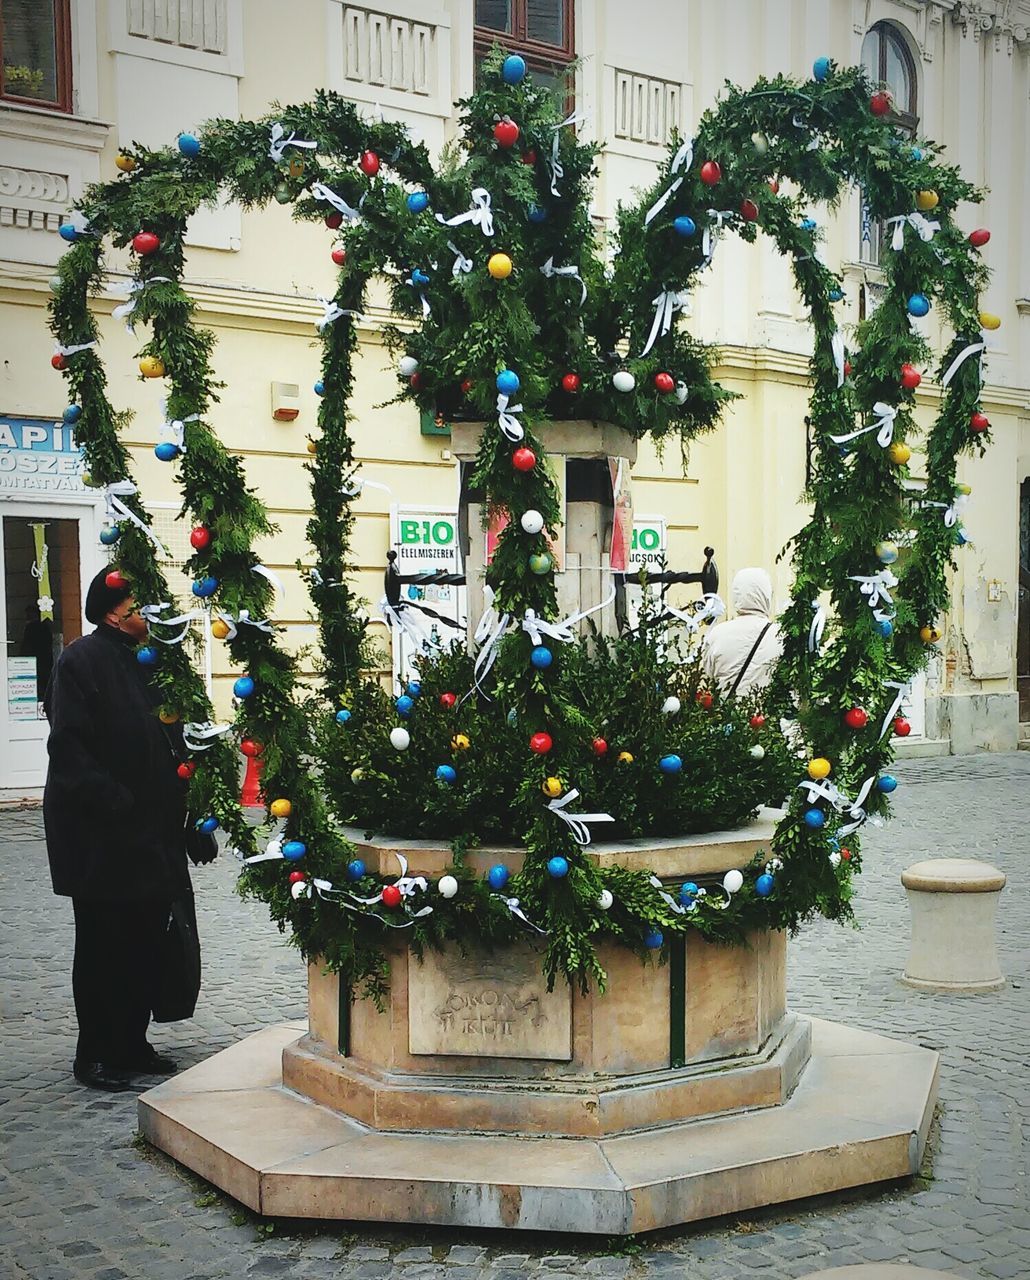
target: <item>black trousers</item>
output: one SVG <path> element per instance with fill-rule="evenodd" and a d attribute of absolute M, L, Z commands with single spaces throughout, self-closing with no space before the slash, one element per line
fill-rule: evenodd
<path fill-rule="evenodd" d="M 76 1058 L 82 1064 L 99 1062 L 111 1065 L 128 1062 L 146 1047 L 146 1030 L 151 1016 L 152 985 L 157 968 L 158 945 L 167 921 L 169 905 L 167 901 L 96 902 L 73 897 L 75 943 L 72 982 L 79 1031 Z"/>

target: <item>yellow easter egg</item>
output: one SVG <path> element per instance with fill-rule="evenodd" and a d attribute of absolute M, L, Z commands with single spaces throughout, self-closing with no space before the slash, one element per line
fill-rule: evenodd
<path fill-rule="evenodd" d="M 469 749 L 470 745 L 470 740 L 467 735 L 461 733 L 454 735 L 450 743 L 453 751 L 463 751 Z"/>
<path fill-rule="evenodd" d="M 901 442 L 895 442 L 890 445 L 888 449 L 888 455 L 891 462 L 896 465 L 906 465 L 912 456 L 912 450 L 905 444 Z"/>
<path fill-rule="evenodd" d="M 924 212 L 930 211 L 936 208 L 939 203 L 939 195 L 935 190 L 929 189 L 917 191 L 915 201 L 917 209 Z"/>
<path fill-rule="evenodd" d="M 162 724 L 170 725 L 179 721 L 180 717 L 176 711 L 169 709 L 162 709 L 159 713 L 159 718 Z"/>
<path fill-rule="evenodd" d="M 351 776 L 351 780 L 353 784 L 357 784 L 364 778 L 364 770 L 360 767 L 353 769 Z"/>
<path fill-rule="evenodd" d="M 142 358 L 139 363 L 139 369 L 143 376 L 152 378 L 163 377 L 165 373 L 165 367 L 162 361 L 157 357 L 149 355 Z"/>
<path fill-rule="evenodd" d="M 968 496 L 972 493 L 972 489 L 970 485 L 963 483 L 959 483 L 955 485 L 955 493 L 961 495 Z"/>
<path fill-rule="evenodd" d="M 311 455 L 315 455 L 317 452 L 317 442 L 309 439 L 307 442 L 307 452 Z"/>
<path fill-rule="evenodd" d="M 503 253 L 495 253 L 489 258 L 487 266 L 489 274 L 495 279 L 506 279 L 512 273 L 513 265 L 509 256 Z"/>
<path fill-rule="evenodd" d="M 269 807 L 269 810 L 272 817 L 277 819 L 289 817 L 292 811 L 292 804 L 290 800 L 285 798 L 279 798 L 272 801 Z"/>
<path fill-rule="evenodd" d="M 938 642 L 940 638 L 940 633 L 936 628 L 929 626 L 925 626 L 921 628 L 919 633 L 921 641 L 926 644 L 934 644 Z"/>
<path fill-rule="evenodd" d="M 211 623 L 211 632 L 214 637 L 220 640 L 226 639 L 230 633 L 230 629 L 227 623 L 221 619 L 217 619 Z"/>
<path fill-rule="evenodd" d="M 617 759 L 618 763 L 629 764 L 633 762 L 634 759 L 633 754 L 627 751 L 619 752 Z"/>
<path fill-rule="evenodd" d="M 556 798 L 562 794 L 563 789 L 563 785 L 560 779 L 553 776 L 546 778 L 542 785 L 542 789 L 545 795 L 551 798 Z"/>
<path fill-rule="evenodd" d="M 124 153 L 120 153 L 116 156 L 115 163 L 117 168 L 123 172 L 132 172 L 136 166 L 136 161 L 131 155 Z"/>
<path fill-rule="evenodd" d="M 817 781 L 825 778 L 831 773 L 832 767 L 831 763 L 828 759 L 821 757 L 810 759 L 806 768 L 811 779 Z"/>
<path fill-rule="evenodd" d="M 982 328 L 991 331 L 996 330 L 1000 327 L 1002 322 L 1000 317 L 992 313 L 981 311 L 979 314 L 979 321 Z"/>

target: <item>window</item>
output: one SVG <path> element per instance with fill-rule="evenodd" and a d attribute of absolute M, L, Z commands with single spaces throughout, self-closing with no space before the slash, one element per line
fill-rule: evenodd
<path fill-rule="evenodd" d="M 567 94 L 572 90 L 569 81 L 570 65 L 574 58 L 573 0 L 475 0 L 475 53 L 477 64 L 495 43 L 524 57 L 537 83 L 547 84 Z"/>
<path fill-rule="evenodd" d="M 862 44 L 862 65 L 873 82 L 887 89 L 892 98 L 891 122 L 900 138 L 914 138 L 918 124 L 918 87 L 915 63 L 903 36 L 897 27 L 885 21 L 872 26 Z M 879 265 L 883 236 L 883 226 L 871 217 L 864 203 L 861 218 L 860 261 L 873 265 Z"/>
<path fill-rule="evenodd" d="M 71 52 L 69 0 L 0 0 L 0 98 L 66 111 L 71 111 Z"/>

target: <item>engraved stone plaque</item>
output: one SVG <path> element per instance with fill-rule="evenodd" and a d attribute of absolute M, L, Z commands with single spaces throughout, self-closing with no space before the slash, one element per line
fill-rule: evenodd
<path fill-rule="evenodd" d="M 441 954 L 427 950 L 422 965 L 412 959 L 408 969 L 409 1051 L 414 1054 L 559 1060 L 572 1059 L 571 988 L 560 979 L 553 992 L 548 993 L 539 956 L 528 948 L 510 947 L 492 954 L 472 952 L 465 958 L 456 952 Z"/>

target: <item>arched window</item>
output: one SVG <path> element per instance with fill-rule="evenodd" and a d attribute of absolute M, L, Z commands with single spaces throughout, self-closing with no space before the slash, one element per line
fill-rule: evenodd
<path fill-rule="evenodd" d="M 873 82 L 889 91 L 892 98 L 891 121 L 898 135 L 910 138 L 915 136 L 918 124 L 918 83 L 915 63 L 905 39 L 900 30 L 891 22 L 879 22 L 872 27 L 864 38 L 861 53 L 863 67 Z M 879 265 L 883 238 L 883 225 L 871 218 L 863 201 L 861 217 L 860 260 L 871 265 Z"/>

